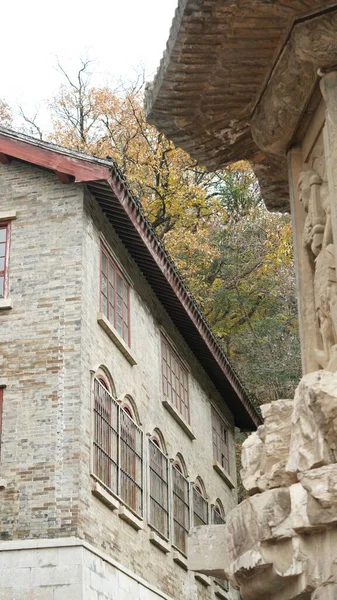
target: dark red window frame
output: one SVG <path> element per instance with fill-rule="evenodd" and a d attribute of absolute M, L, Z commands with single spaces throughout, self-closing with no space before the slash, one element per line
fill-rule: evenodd
<path fill-rule="evenodd" d="M 168 398 L 171 403 L 188 423 L 190 423 L 189 387 L 188 382 L 188 371 L 179 357 L 165 336 L 161 335 L 161 353 L 162 375 L 162 389 L 164 396 Z"/>
<path fill-rule="evenodd" d="M 173 545 L 186 555 L 186 547 L 187 537 L 190 527 L 190 494 L 189 483 L 182 471 L 182 467 L 176 460 L 172 465 L 172 490 L 173 500 L 172 504 L 173 510 Z"/>
<path fill-rule="evenodd" d="M 213 408 L 212 411 L 212 432 L 213 452 L 213 456 L 228 474 L 230 474 L 229 447 L 229 429 L 225 422 L 218 414 Z"/>
<path fill-rule="evenodd" d="M 201 486 L 197 483 L 193 486 L 193 522 L 195 527 L 203 525 L 207 525 L 209 521 L 209 515 L 208 502 L 205 496 Z"/>
<path fill-rule="evenodd" d="M 7 296 L 8 288 L 9 258 L 10 232 L 10 222 L 0 222 L 0 298 L 3 298 Z M 5 233 L 3 236 L 3 230 Z"/>
<path fill-rule="evenodd" d="M 149 497 L 150 501 L 149 512 L 149 524 L 157 530 L 165 539 L 169 539 L 169 484 L 168 480 L 169 466 L 168 458 L 164 454 L 159 440 L 154 435 L 149 441 L 149 470 L 150 474 L 149 481 Z"/>
<path fill-rule="evenodd" d="M 131 344 L 130 321 L 130 286 L 115 262 L 105 247 L 101 245 L 100 262 L 100 310 L 116 330 L 129 347 Z"/>

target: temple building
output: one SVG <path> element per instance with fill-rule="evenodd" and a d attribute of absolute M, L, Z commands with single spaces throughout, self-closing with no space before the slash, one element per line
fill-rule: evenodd
<path fill-rule="evenodd" d="M 214 578 L 189 570 L 187 540 L 190 528 L 211 523 L 220 528 L 237 501 L 234 429 L 254 430 L 262 421 L 244 387 L 127 184 L 113 161 L 94 158 L 0 128 L 0 441 L 0 600 L 214 600 L 234 596 L 223 573 Z"/>
<path fill-rule="evenodd" d="M 224 573 L 245 599 L 292 600 L 335 600 L 337 596 L 337 454 L 336 450 L 337 370 L 337 159 L 337 5 L 334 1 L 310 0 L 250 0 L 180 0 L 165 53 L 154 81 L 147 89 L 146 106 L 149 121 L 203 165 L 213 170 L 242 159 L 250 161 L 259 180 L 264 201 L 270 210 L 291 211 L 292 218 L 298 297 L 303 377 L 293 400 L 281 400 L 262 408 L 266 423 L 245 442 L 243 450 L 243 481 L 250 497 L 229 515 L 226 526 L 201 528 L 192 535 L 190 567 L 207 574 Z"/>

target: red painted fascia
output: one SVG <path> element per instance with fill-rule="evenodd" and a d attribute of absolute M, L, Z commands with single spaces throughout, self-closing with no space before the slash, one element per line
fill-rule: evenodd
<path fill-rule="evenodd" d="M 103 180 L 108 180 L 110 177 L 110 171 L 109 167 L 88 162 L 61 154 L 56 151 L 43 148 L 22 141 L 0 136 L 0 153 L 8 157 L 16 158 L 54 171 L 58 173 L 68 175 L 74 177 L 75 182 L 85 182 Z"/>

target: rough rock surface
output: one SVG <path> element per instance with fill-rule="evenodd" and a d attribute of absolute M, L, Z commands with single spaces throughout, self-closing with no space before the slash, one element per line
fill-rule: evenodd
<path fill-rule="evenodd" d="M 189 546 L 189 567 L 207 574 L 227 577 L 245 600 L 337 600 L 337 470 L 336 451 L 337 429 L 337 374 L 321 371 L 304 376 L 298 387 L 294 401 L 281 400 L 263 407 L 264 424 L 244 442 L 242 459 L 243 467 L 242 478 L 250 497 L 228 514 L 226 525 L 196 528 L 190 537 Z"/>
<path fill-rule="evenodd" d="M 264 423 L 243 443 L 242 454 L 242 466 L 241 476 L 244 486 L 250 495 L 257 492 L 288 485 L 297 480 L 293 473 L 286 473 L 285 468 L 288 459 L 291 431 L 291 419 L 294 403 L 289 400 L 280 400 L 261 407 Z"/>

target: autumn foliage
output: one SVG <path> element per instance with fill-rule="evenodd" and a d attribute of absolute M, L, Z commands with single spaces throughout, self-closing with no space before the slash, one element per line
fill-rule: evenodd
<path fill-rule="evenodd" d="M 250 390 L 256 397 L 258 402 L 266 402 L 281 397 L 291 397 L 300 372 L 296 305 L 290 223 L 288 215 L 272 214 L 266 210 L 254 175 L 246 163 L 237 164 L 220 172 L 210 173 L 146 122 L 143 107 L 143 81 L 114 90 L 104 87 L 99 88 L 90 86 L 89 61 L 84 61 L 74 81 L 64 71 L 65 83 L 49 105 L 54 129 L 49 139 L 70 148 L 105 158 L 109 157 L 116 162 L 125 175 L 133 191 L 140 199 L 147 215 L 176 263 L 226 351 Z"/>

